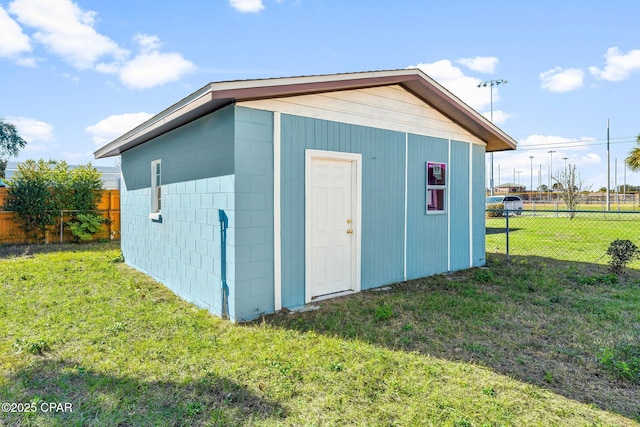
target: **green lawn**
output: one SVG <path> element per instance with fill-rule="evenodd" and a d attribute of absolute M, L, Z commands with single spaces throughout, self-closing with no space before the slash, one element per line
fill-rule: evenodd
<path fill-rule="evenodd" d="M 614 239 L 629 239 L 640 247 L 640 214 L 596 213 L 579 212 L 573 219 L 569 219 L 565 213 L 539 212 L 534 217 L 531 212 L 525 212 L 520 216 L 509 216 L 509 251 L 511 255 L 531 255 L 571 261 L 581 261 L 590 263 L 607 264 L 609 258 L 606 254 L 607 248 Z M 486 243 L 487 251 L 491 253 L 506 254 L 505 217 L 501 218 L 487 218 L 486 223 L 487 230 Z M 640 261 L 635 261 L 631 266 L 640 268 Z"/>
<path fill-rule="evenodd" d="M 26 413 L 0 413 L 0 425 L 66 426 L 211 425 L 307 426 L 344 425 L 371 426 L 495 426 L 640 425 L 640 389 L 635 362 L 639 360 L 640 276 L 634 271 L 621 283 L 599 266 L 517 258 L 509 264 L 490 256 L 489 267 L 397 284 L 390 288 L 322 302 L 314 312 L 281 313 L 247 325 L 231 325 L 179 299 L 163 287 L 120 262 L 118 245 L 110 243 L 75 246 L 47 246 L 40 248 L 0 248 L 0 402 L 22 403 L 37 411 Z M 58 413 L 49 411 L 49 403 L 61 403 Z"/>

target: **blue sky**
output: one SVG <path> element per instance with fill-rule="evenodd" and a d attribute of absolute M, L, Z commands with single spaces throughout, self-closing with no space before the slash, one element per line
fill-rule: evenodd
<path fill-rule="evenodd" d="M 529 187 L 533 161 L 533 185 L 537 188 L 540 168 L 542 185 L 547 183 L 551 159 L 554 173 L 566 163 L 575 165 L 584 183 L 598 189 L 606 184 L 606 146 L 607 122 L 610 118 L 612 186 L 618 158 L 618 185 L 624 183 L 623 161 L 640 132 L 640 33 L 637 23 L 640 3 L 627 1 L 472 1 L 256 0 L 158 1 L 39 0 L 0 0 L 0 117 L 15 124 L 28 144 L 17 160 L 45 158 L 63 159 L 71 163 L 114 164 L 114 160 L 94 161 L 92 154 L 96 149 L 209 82 L 231 80 L 394 69 L 417 66 L 488 118 L 490 109 L 490 89 L 476 87 L 482 81 L 504 79 L 509 83 L 493 88 L 493 120 L 520 143 L 516 152 L 494 154 L 495 179 L 503 182 L 516 180 Z M 640 173 L 627 172 L 627 183 L 640 186 Z"/>

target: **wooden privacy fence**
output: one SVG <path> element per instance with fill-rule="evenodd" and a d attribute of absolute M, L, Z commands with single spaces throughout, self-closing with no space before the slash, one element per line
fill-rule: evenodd
<path fill-rule="evenodd" d="M 113 240 L 120 240 L 120 194 L 119 190 L 103 190 L 102 194 L 102 198 L 98 206 L 97 211 L 110 221 L 106 224 L 103 224 L 101 230 L 94 235 L 94 240 L 108 239 Z M 19 227 L 19 221 L 14 221 L 15 213 L 2 211 L 2 207 L 7 195 L 7 188 L 0 188 L 0 244 L 15 244 L 28 243 L 28 239 L 22 228 Z M 63 211 L 58 214 L 57 224 L 48 229 L 46 235 L 46 243 L 69 242 L 73 241 L 73 236 L 68 227 L 63 227 L 61 232 L 60 224 L 66 224 L 70 219 L 69 211 Z"/>

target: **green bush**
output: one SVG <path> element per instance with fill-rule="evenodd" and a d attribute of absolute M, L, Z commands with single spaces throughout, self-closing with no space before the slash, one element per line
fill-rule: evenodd
<path fill-rule="evenodd" d="M 612 272 L 616 274 L 623 274 L 626 266 L 629 262 L 638 257 L 640 253 L 637 246 L 629 240 L 615 239 L 610 245 L 607 250 L 606 254 L 610 256 L 609 265 Z"/>
<path fill-rule="evenodd" d="M 504 212 L 504 205 L 503 203 L 500 203 L 496 204 L 491 204 L 487 205 L 486 209 L 488 218 L 489 217 L 499 217 L 503 216 Z"/>
<path fill-rule="evenodd" d="M 28 160 L 18 165 L 18 171 L 9 182 L 7 197 L 3 206 L 3 210 L 14 212 L 20 228 L 24 231 L 28 238 L 36 242 L 41 242 L 45 240 L 47 227 L 55 223 L 56 215 L 56 201 L 51 192 L 53 177 L 52 162 Z"/>
<path fill-rule="evenodd" d="M 93 235 L 99 231 L 102 225 L 108 221 L 108 219 L 97 213 L 80 213 L 69 223 L 69 227 L 76 241 L 88 241 L 92 239 Z"/>

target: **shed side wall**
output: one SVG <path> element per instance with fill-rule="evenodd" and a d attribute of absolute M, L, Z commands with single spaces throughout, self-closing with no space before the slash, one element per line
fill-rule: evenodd
<path fill-rule="evenodd" d="M 183 298 L 220 315 L 221 311 L 220 274 L 220 230 L 217 209 L 225 209 L 232 228 L 234 223 L 234 200 L 233 149 L 234 145 L 233 108 L 225 108 L 124 153 L 122 157 L 123 182 L 121 196 L 122 250 L 126 263 L 158 280 Z M 151 204 L 151 160 L 162 160 L 162 198 L 161 221 L 153 221 L 148 217 Z M 228 265 L 229 287 L 234 288 L 233 265 Z M 234 247 L 234 235 L 231 228 L 227 238 L 229 247 Z M 234 319 L 234 305 L 230 304 L 230 317 Z"/>

